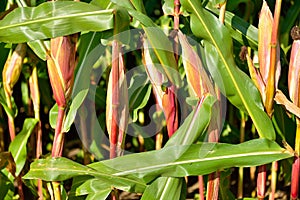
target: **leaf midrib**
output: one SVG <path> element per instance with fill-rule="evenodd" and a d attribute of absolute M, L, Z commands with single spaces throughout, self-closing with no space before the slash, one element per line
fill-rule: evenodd
<path fill-rule="evenodd" d="M 42 22 L 46 22 L 55 20 L 60 19 L 58 20 L 65 19 L 75 17 L 90 16 L 104 14 L 108 14 L 113 12 L 113 9 L 111 9 L 107 10 L 93 11 L 81 13 L 76 13 L 67 15 L 50 17 L 40 19 L 32 20 L 25 22 L 21 22 L 13 24 L 0 27 L 0 31 L 5 29 L 12 28 L 34 24 Z M 0 24 L 1 26 L 1 21 Z"/>
<path fill-rule="evenodd" d="M 96 177 L 102 178 L 106 178 L 111 180 L 115 178 L 120 179 L 127 182 L 131 182 L 137 185 L 139 185 L 143 187 L 147 187 L 145 186 L 147 185 L 142 182 L 139 182 L 133 179 L 129 179 L 124 177 L 119 176 L 117 178 L 114 174 L 110 175 L 93 170 L 72 169 L 68 168 L 56 167 L 47 167 L 47 171 L 59 171 L 60 173 L 65 171 L 66 173 L 66 174 L 71 172 L 76 174 L 85 175 L 90 175 Z M 33 168 L 29 171 L 31 171 L 31 173 L 37 172 L 36 173 L 42 172 L 46 169 L 42 168 Z M 24 177 L 25 179 L 27 178 L 25 177 Z"/>
<path fill-rule="evenodd" d="M 219 156 L 210 157 L 206 158 L 202 158 L 190 160 L 176 161 L 177 162 L 166 163 L 155 165 L 144 167 L 136 169 L 128 170 L 112 174 L 115 176 L 121 176 L 128 175 L 134 173 L 140 173 L 144 171 L 148 171 L 153 169 L 160 168 L 168 167 L 172 166 L 188 164 L 198 163 L 202 162 L 219 160 L 226 159 L 239 158 L 253 156 L 260 156 L 273 155 L 282 154 L 284 153 L 280 150 L 281 151 L 270 151 L 256 152 L 244 153 L 231 155 Z"/>

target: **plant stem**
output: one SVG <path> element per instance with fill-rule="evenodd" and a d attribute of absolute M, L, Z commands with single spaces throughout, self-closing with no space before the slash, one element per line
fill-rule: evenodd
<path fill-rule="evenodd" d="M 244 169 L 243 167 L 239 167 L 239 173 L 238 184 L 238 188 L 237 197 L 238 199 L 243 198 L 243 191 Z M 245 115 L 246 114 L 241 111 L 241 115 L 240 130 L 240 143 L 243 143 L 245 140 L 245 128 L 247 119 Z"/>
<path fill-rule="evenodd" d="M 259 166 L 258 169 L 257 187 L 257 196 L 259 200 L 263 200 L 265 196 L 266 180 L 266 165 L 261 165 L 263 166 Z"/>
<path fill-rule="evenodd" d="M 292 168 L 292 172 L 291 189 L 291 200 L 297 200 L 299 195 L 299 179 L 300 173 L 299 175 L 300 167 L 300 162 L 299 155 L 296 155 L 294 158 L 294 162 Z"/>
<path fill-rule="evenodd" d="M 220 181 L 219 182 L 220 172 L 218 171 L 216 172 L 214 172 L 208 175 L 208 181 L 207 192 L 206 199 L 214 200 L 218 200 L 219 183 Z"/>
<path fill-rule="evenodd" d="M 269 200 L 274 200 L 275 198 L 276 187 L 277 179 L 277 177 L 278 163 L 279 162 L 276 161 L 272 162 L 271 177 L 271 192 L 269 196 Z"/>
<path fill-rule="evenodd" d="M 59 107 L 58 112 L 57 122 L 56 125 L 54 138 L 52 150 L 52 157 L 54 158 L 61 157 L 62 155 L 64 139 L 64 132 L 62 132 L 64 117 L 65 119 L 65 109 L 61 107 Z M 58 182 L 52 182 L 52 186 L 53 186 L 55 200 L 61 200 L 60 183 Z"/>
<path fill-rule="evenodd" d="M 6 115 L 8 116 L 8 120 L 9 132 L 11 141 L 13 141 L 15 137 L 16 133 L 15 132 L 15 128 L 14 119 L 10 114 Z M 5 90 L 6 102 L 9 109 L 12 110 L 11 94 Z"/>
<path fill-rule="evenodd" d="M 299 175 L 300 165 L 299 157 L 300 149 L 299 151 L 300 141 L 300 120 L 298 117 L 296 120 L 297 127 L 296 131 L 295 148 L 295 152 L 294 161 L 292 166 L 291 191 L 291 198 L 292 200 L 296 200 L 298 198 L 299 192 L 299 179 L 300 173 Z"/>
<path fill-rule="evenodd" d="M 57 200 L 61 200 L 61 197 L 60 184 L 59 182 L 52 182 L 53 191 L 54 195 L 54 199 Z"/>
<path fill-rule="evenodd" d="M 21 200 L 25 200 L 25 198 L 22 185 L 22 180 L 21 173 L 17 178 L 16 176 L 17 182 L 18 192 L 20 199 Z"/>
<path fill-rule="evenodd" d="M 295 145 L 295 151 L 298 156 L 300 155 L 300 120 L 298 117 L 296 120 L 297 128 L 296 132 Z"/>
<path fill-rule="evenodd" d="M 65 116 L 65 109 L 61 107 L 59 107 L 58 110 L 58 114 L 57 121 L 56 125 L 54 138 L 52 150 L 52 157 L 56 158 L 57 157 L 61 157 L 62 155 L 64 139 L 64 133 L 62 129 L 63 128 L 63 124 Z"/>
<path fill-rule="evenodd" d="M 276 0 L 274 16 L 274 19 L 272 27 L 271 45 L 270 64 L 270 70 L 268 76 L 268 80 L 266 84 L 266 98 L 265 107 L 266 111 L 270 118 L 272 118 L 271 117 L 273 113 L 273 108 L 275 92 L 276 89 L 275 84 L 275 79 L 277 59 L 277 55 L 278 35 L 278 31 L 280 15 L 281 7 L 282 0 Z"/>
<path fill-rule="evenodd" d="M 198 176 L 199 190 L 199 200 L 204 200 L 205 199 L 204 196 L 204 182 L 202 174 L 201 176 Z"/>

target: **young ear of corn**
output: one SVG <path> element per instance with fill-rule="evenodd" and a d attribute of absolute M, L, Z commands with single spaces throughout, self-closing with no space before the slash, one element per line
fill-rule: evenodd
<path fill-rule="evenodd" d="M 300 107 L 300 98 L 299 100 L 300 86 L 299 82 L 300 74 L 300 28 L 296 26 L 292 30 L 291 34 L 294 41 L 293 42 L 291 52 L 289 68 L 288 81 L 289 94 L 291 99 L 293 103 L 299 107 Z M 292 167 L 291 194 L 291 198 L 292 200 L 296 200 L 298 198 L 299 192 L 299 179 L 300 173 L 299 175 L 300 166 L 299 168 L 300 163 L 299 159 L 300 151 L 300 120 L 297 116 L 296 120 L 297 130 L 296 128 L 295 149 L 295 153 L 294 162 Z"/>
<path fill-rule="evenodd" d="M 58 157 L 62 156 L 64 140 L 63 124 L 66 113 L 65 109 L 71 97 L 72 90 L 74 82 L 74 74 L 76 62 L 75 61 L 77 34 L 72 35 L 60 37 L 51 39 L 50 44 L 50 52 L 48 53 L 47 62 L 48 72 L 54 98 L 58 106 L 58 115 L 56 124 L 53 144 L 52 149 L 52 157 Z M 55 199 L 61 200 L 60 186 L 60 182 L 52 182 Z"/>
<path fill-rule="evenodd" d="M 77 34 L 72 35 L 60 37 L 51 39 L 50 44 L 50 51 L 47 60 L 48 72 L 54 98 L 58 106 L 58 116 L 56 125 L 52 151 L 52 157 L 59 157 L 62 155 L 64 135 L 62 128 L 65 115 L 65 109 L 69 100 L 70 100 L 74 81 L 75 61 Z"/>
<path fill-rule="evenodd" d="M 127 84 L 125 75 L 124 70 L 125 70 L 123 58 L 121 50 L 121 44 L 117 40 L 113 40 L 112 45 L 112 66 L 109 78 L 107 94 L 106 119 L 106 123 L 110 141 L 110 158 L 114 158 L 123 154 L 124 149 L 125 135 L 127 127 L 128 121 L 128 97 Z"/>

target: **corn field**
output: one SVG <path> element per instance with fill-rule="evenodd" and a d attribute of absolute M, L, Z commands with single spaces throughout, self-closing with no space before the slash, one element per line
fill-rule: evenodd
<path fill-rule="evenodd" d="M 0 86 L 0 200 L 21 199 L 48 199 L 55 200 L 78 199 L 113 199 L 171 200 L 197 199 L 201 200 L 262 199 L 299 199 L 300 107 L 300 1 L 292 0 L 90 0 L 64 0 L 60 1 L 32 0 L 2 0 L 0 7 L 0 66 L 2 71 Z"/>

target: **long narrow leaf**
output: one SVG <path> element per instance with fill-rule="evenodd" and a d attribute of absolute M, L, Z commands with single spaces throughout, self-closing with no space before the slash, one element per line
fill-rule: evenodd
<path fill-rule="evenodd" d="M 35 7 L 18 8 L 7 15 L 4 19 L 0 20 L 0 41 L 8 43 L 18 43 L 55 37 L 72 34 L 77 32 L 88 31 L 102 31 L 110 29 L 113 27 L 113 10 L 101 10 L 99 7 L 85 3 L 68 1 L 57 1 L 53 2 L 47 2 Z"/>
<path fill-rule="evenodd" d="M 137 178 L 133 179 L 134 178 L 118 177 L 111 174 L 116 173 L 116 170 L 102 164 L 101 167 L 102 171 L 98 171 L 94 169 L 80 164 L 70 160 L 66 158 L 60 157 L 62 158 L 56 158 L 40 159 L 36 161 L 31 164 L 30 171 L 22 178 L 27 179 L 41 179 L 47 181 L 61 181 L 69 179 L 74 177 L 81 176 L 85 176 L 89 175 L 90 176 L 95 177 L 99 180 L 107 183 L 114 187 L 127 191 L 136 192 L 143 192 L 146 186 L 141 180 Z"/>
<path fill-rule="evenodd" d="M 204 143 L 200 144 L 176 146 L 162 149 L 162 150 L 137 154 L 134 154 L 110 160 L 103 161 L 102 164 L 109 166 L 119 172 L 112 174 L 116 176 L 135 175 L 143 179 L 147 182 L 151 181 L 153 177 L 162 176 L 180 177 L 207 174 L 221 169 L 233 167 L 246 167 L 260 165 L 277 160 L 284 159 L 294 156 L 290 152 L 286 152 L 275 142 L 270 141 L 266 139 L 255 139 L 250 141 L 236 145 L 217 143 Z M 134 165 L 124 165 L 124 163 L 133 163 L 133 159 L 140 161 Z M 208 151 L 208 155 L 202 156 L 206 151 Z M 101 171 L 101 167 L 96 169 Z M 96 168 L 95 165 L 90 166 Z"/>
<path fill-rule="evenodd" d="M 141 192 L 145 189 L 145 185 L 141 181 L 141 179 L 148 183 L 160 176 L 182 177 L 187 176 L 207 174 L 217 170 L 233 167 L 245 167 L 261 165 L 274 161 L 289 158 L 293 156 L 293 154 L 283 149 L 275 142 L 265 139 L 256 139 L 236 145 L 219 143 L 204 143 L 189 145 L 173 146 L 160 150 L 128 155 L 109 160 L 94 163 L 88 166 L 81 165 L 65 158 L 47 159 L 40 159 L 31 164 L 31 169 L 29 173 L 25 175 L 24 179 L 31 179 L 40 178 L 47 181 L 61 181 L 71 178 L 75 176 L 88 175 L 95 177 L 102 181 L 105 181 L 113 186 L 127 190 Z M 203 156 L 203 152 L 209 152 Z"/>

